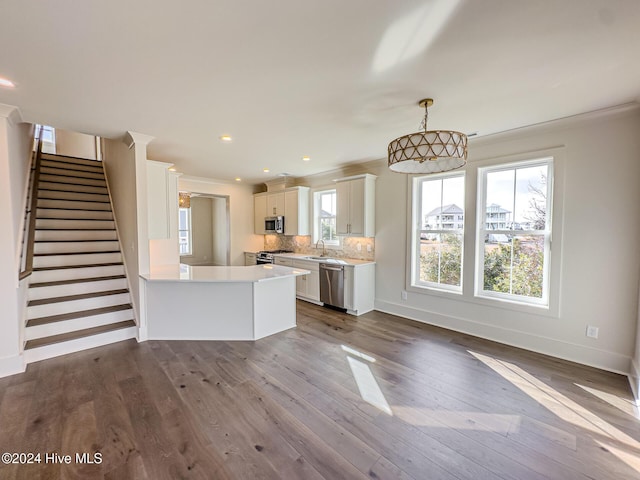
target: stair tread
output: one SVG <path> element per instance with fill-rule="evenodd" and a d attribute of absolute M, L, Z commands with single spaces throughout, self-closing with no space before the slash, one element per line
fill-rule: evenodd
<path fill-rule="evenodd" d="M 111 219 L 89 218 L 77 218 L 55 217 L 46 217 L 38 215 L 37 215 L 36 219 L 51 220 L 62 220 L 83 221 L 114 221 Z"/>
<path fill-rule="evenodd" d="M 34 243 L 71 243 L 94 242 L 115 242 L 118 240 L 112 239 L 88 239 L 82 240 L 76 239 L 72 239 L 70 240 L 34 240 Z"/>
<path fill-rule="evenodd" d="M 56 182 L 59 183 L 68 183 L 75 184 L 72 180 L 77 178 L 104 181 L 104 174 L 101 172 L 86 172 L 79 170 L 66 169 L 61 167 L 43 166 L 42 168 L 52 169 L 59 170 L 64 172 L 58 173 L 59 172 L 45 171 L 41 170 L 41 175 L 55 176 L 69 179 L 69 182 Z M 79 172 L 90 173 L 92 174 L 100 176 L 103 178 L 99 178 L 91 176 L 73 175 L 65 172 Z"/>
<path fill-rule="evenodd" d="M 135 327 L 135 320 L 127 320 L 115 323 L 66 333 L 27 341 L 25 345 L 25 350 L 27 350 L 63 342 L 91 336 L 131 327 Z"/>
<path fill-rule="evenodd" d="M 121 294 L 129 293 L 128 289 L 118 289 L 116 290 L 112 290 L 95 292 L 80 294 L 57 297 L 54 297 L 29 301 L 27 306 L 29 307 L 57 303 L 80 300 L 88 299 Z"/>
<path fill-rule="evenodd" d="M 27 327 L 31 327 L 68 320 L 72 320 L 85 317 L 98 315 L 132 309 L 132 304 L 122 304 L 120 305 L 116 305 L 68 313 L 52 315 L 51 316 L 34 318 L 27 321 Z"/>
<path fill-rule="evenodd" d="M 110 276 L 94 277 L 76 279 L 55 281 L 45 282 L 31 283 L 28 288 L 36 288 L 65 285 L 81 283 L 88 282 L 92 282 L 123 279 L 127 277 L 124 275 L 114 275 Z"/>
<path fill-rule="evenodd" d="M 49 166 L 48 164 L 52 163 L 57 164 L 61 164 L 67 166 L 81 166 L 89 168 L 98 169 L 101 171 L 103 170 L 102 163 L 96 161 L 97 165 L 91 165 L 75 162 L 70 162 L 67 157 L 58 159 L 44 158 L 42 160 L 42 166 Z M 44 165 L 46 161 L 47 165 Z"/>
<path fill-rule="evenodd" d="M 51 207 L 37 207 L 38 210 L 51 210 L 72 211 L 79 211 L 100 212 L 107 212 L 111 213 L 111 211 L 109 210 L 96 210 L 92 209 L 74 208 Z"/>
<path fill-rule="evenodd" d="M 102 164 L 102 161 L 93 159 L 91 159 L 80 157 L 65 155 L 50 153 L 43 153 L 42 156 L 43 159 L 56 161 L 54 160 L 58 158 L 71 159 L 80 160 L 88 162 L 94 162 L 98 164 Z M 51 157 L 56 157 L 52 159 Z"/>
<path fill-rule="evenodd" d="M 108 262 L 106 263 L 93 264 L 71 265 L 58 266 L 44 267 L 34 267 L 32 271 L 46 271 L 62 269 L 79 268 L 101 267 L 112 266 L 119 266 L 124 265 L 123 262 Z"/>
<path fill-rule="evenodd" d="M 79 255 L 88 255 L 86 254 L 92 255 L 103 254 L 120 253 L 120 250 L 113 250 L 109 251 L 97 251 L 75 252 L 70 252 L 48 253 L 40 253 L 32 255 L 35 257 L 58 256 Z"/>

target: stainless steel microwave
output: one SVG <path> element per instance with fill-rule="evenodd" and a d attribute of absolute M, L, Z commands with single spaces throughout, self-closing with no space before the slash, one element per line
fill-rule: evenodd
<path fill-rule="evenodd" d="M 284 234 L 284 216 L 277 216 L 273 217 L 265 217 L 265 233 L 272 234 Z"/>

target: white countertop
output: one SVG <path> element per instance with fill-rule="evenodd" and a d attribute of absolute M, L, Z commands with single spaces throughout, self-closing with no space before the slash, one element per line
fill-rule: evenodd
<path fill-rule="evenodd" d="M 315 257 L 320 255 L 316 255 L 297 253 L 286 253 L 284 254 L 274 254 L 274 256 L 280 257 L 291 258 L 308 261 L 320 263 L 326 263 L 347 265 L 356 266 L 370 264 L 375 264 L 375 261 L 346 258 L 331 257 L 329 253 L 325 259 L 313 259 L 308 257 Z"/>
<path fill-rule="evenodd" d="M 234 282 L 254 283 L 286 277 L 311 274 L 308 270 L 276 265 L 234 266 L 191 266 L 184 264 L 170 265 L 153 268 L 150 274 L 141 274 L 140 276 L 148 281 L 220 282 L 229 283 Z"/>

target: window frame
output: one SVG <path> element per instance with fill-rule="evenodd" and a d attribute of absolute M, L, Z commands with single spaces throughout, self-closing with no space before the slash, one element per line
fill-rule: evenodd
<path fill-rule="evenodd" d="M 465 171 L 444 172 L 446 173 L 416 176 L 411 179 L 411 222 L 410 273 L 409 284 L 412 291 L 424 291 L 443 292 L 461 295 L 464 289 L 465 237 L 465 211 L 467 180 Z M 460 264 L 460 285 L 450 285 L 437 282 L 422 281 L 419 277 L 420 261 L 421 237 L 422 233 L 429 234 L 444 235 L 453 233 L 460 236 L 461 259 Z M 462 229 L 423 229 L 425 212 L 422 211 L 422 195 L 424 184 L 430 181 L 450 179 L 451 178 L 463 178 L 462 217 Z M 454 218 L 454 223 L 458 222 Z"/>
<path fill-rule="evenodd" d="M 552 252 L 551 247 L 554 233 L 553 220 L 556 207 L 553 193 L 556 174 L 556 164 L 553 156 L 544 155 L 540 156 L 531 156 L 527 159 L 518 160 L 505 163 L 496 163 L 477 168 L 477 194 L 475 240 L 476 246 L 474 273 L 474 297 L 484 300 L 504 302 L 525 307 L 536 307 L 550 310 L 552 306 L 551 293 L 552 289 L 551 280 L 554 274 Z M 486 229 L 487 193 L 487 177 L 489 173 L 509 171 L 514 171 L 516 176 L 518 170 L 542 165 L 547 165 L 545 226 L 542 230 L 514 228 L 515 218 L 511 220 L 512 228 L 496 229 Z M 497 292 L 484 289 L 485 238 L 487 234 L 509 235 L 513 237 L 520 236 L 534 236 L 543 238 L 543 267 L 542 298 L 511 293 Z M 516 180 L 514 176 L 514 190 Z M 513 240 L 511 244 L 513 249 Z"/>
<path fill-rule="evenodd" d="M 327 241 L 321 238 L 322 234 L 322 227 L 321 223 L 323 218 L 334 218 L 337 224 L 337 213 L 332 217 L 320 217 L 321 207 L 321 196 L 332 193 L 337 196 L 337 189 L 334 187 L 328 187 L 315 190 L 313 193 L 313 199 L 312 206 L 313 210 L 312 214 L 313 222 L 313 232 L 312 241 L 314 246 L 321 240 L 324 242 L 327 249 L 337 249 L 342 247 L 342 238 L 337 235 L 335 241 Z"/>
<path fill-rule="evenodd" d="M 193 250 L 192 233 L 193 227 L 192 223 L 191 208 L 178 207 L 178 236 L 179 256 L 184 257 L 193 256 Z M 186 253 L 182 253 L 180 244 L 181 232 L 187 232 L 187 244 L 188 250 Z M 180 214 L 183 210 L 188 213 L 187 222 L 187 229 L 180 229 Z"/>

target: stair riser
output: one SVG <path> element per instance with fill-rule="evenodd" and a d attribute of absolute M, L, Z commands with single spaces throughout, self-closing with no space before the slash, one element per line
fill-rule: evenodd
<path fill-rule="evenodd" d="M 104 202 L 108 204 L 109 200 L 108 195 L 100 194 L 94 194 L 74 192 L 58 191 L 52 191 L 38 190 L 38 205 L 40 206 L 41 199 L 54 200 L 80 201 L 93 202 Z M 90 206 L 86 207 L 90 209 Z"/>
<path fill-rule="evenodd" d="M 35 237 L 36 242 L 43 241 L 57 241 L 61 240 L 66 241 L 105 240 L 117 240 L 116 230 L 65 230 L 61 231 L 53 230 L 37 230 Z"/>
<path fill-rule="evenodd" d="M 47 167 L 63 169 L 72 170 L 79 172 L 103 173 L 102 165 L 94 166 L 78 164 L 60 161 L 46 160 L 42 160 L 41 165 L 43 167 Z"/>
<path fill-rule="evenodd" d="M 106 184 L 104 180 L 96 179 L 77 178 L 64 175 L 57 175 L 53 174 L 41 173 L 39 179 L 40 181 L 51 182 L 59 182 L 80 185 L 90 185 L 95 186 L 106 187 Z"/>
<path fill-rule="evenodd" d="M 129 309 L 116 312 L 106 313 L 107 314 L 89 316 L 77 319 L 55 322 L 48 324 L 25 328 L 25 340 L 29 340 L 67 333 L 75 331 L 114 323 L 134 319 L 133 309 Z"/>
<path fill-rule="evenodd" d="M 34 252 L 37 256 L 39 254 L 62 253 L 76 253 L 85 252 L 89 253 L 111 251 L 119 251 L 119 245 L 117 241 L 104 241 L 100 242 L 38 242 L 34 244 Z"/>
<path fill-rule="evenodd" d="M 108 194 L 106 187 L 102 187 L 83 185 L 76 185 L 66 184 L 51 182 L 39 182 L 39 189 L 50 190 L 56 190 L 73 192 L 95 193 L 100 194 Z"/>
<path fill-rule="evenodd" d="M 76 268 L 55 270 L 39 271 L 34 271 L 31 276 L 31 283 L 35 283 L 61 281 L 85 278 L 91 278 L 103 276 L 125 275 L 124 265 L 113 265 L 114 266 Z"/>
<path fill-rule="evenodd" d="M 74 219 L 94 219 L 113 220 L 112 212 L 108 211 L 82 210 L 45 209 L 39 208 L 36 214 L 38 218 L 51 218 Z"/>
<path fill-rule="evenodd" d="M 28 300 L 35 300 L 90 293 L 122 289 L 128 289 L 126 279 L 109 279 L 111 280 L 94 281 L 62 285 L 38 287 L 31 287 L 28 291 Z"/>
<path fill-rule="evenodd" d="M 89 179 L 104 180 L 104 172 L 77 171 L 79 170 L 68 169 L 61 167 L 56 167 L 42 166 L 40 172 L 41 170 L 41 176 L 45 174 L 50 175 L 55 175 L 69 178 L 69 183 L 73 183 L 76 178 Z"/>
<path fill-rule="evenodd" d="M 23 357 L 26 363 L 31 363 L 62 355 L 76 352 L 129 339 L 136 337 L 137 327 L 129 327 L 89 337 L 26 350 L 24 352 Z"/>
<path fill-rule="evenodd" d="M 39 199 L 36 205 L 40 208 L 50 208 L 73 209 L 86 209 L 94 211 L 111 211 L 111 205 L 107 202 L 100 202 L 64 200 L 59 200 Z"/>
<path fill-rule="evenodd" d="M 38 257 L 38 256 L 34 257 L 33 264 L 33 268 L 53 267 L 83 265 L 91 265 L 107 263 L 118 263 L 123 261 L 120 253 L 107 253 L 95 254 L 87 253 L 87 254 L 51 256 Z"/>
<path fill-rule="evenodd" d="M 73 220 L 51 219 L 36 219 L 36 229 L 64 229 L 68 230 L 79 229 L 98 229 L 103 230 L 116 228 L 113 221 L 105 220 Z"/>
<path fill-rule="evenodd" d="M 101 166 L 102 162 L 96 160 L 92 160 L 73 157 L 69 157 L 47 153 L 42 153 L 42 160 L 49 160 L 70 163 L 78 165 Z"/>
<path fill-rule="evenodd" d="M 123 304 L 130 303 L 130 295 L 125 293 L 79 300 L 32 306 L 27 307 L 27 319 L 32 319 L 46 317 L 54 315 L 70 313 L 104 307 Z"/>

